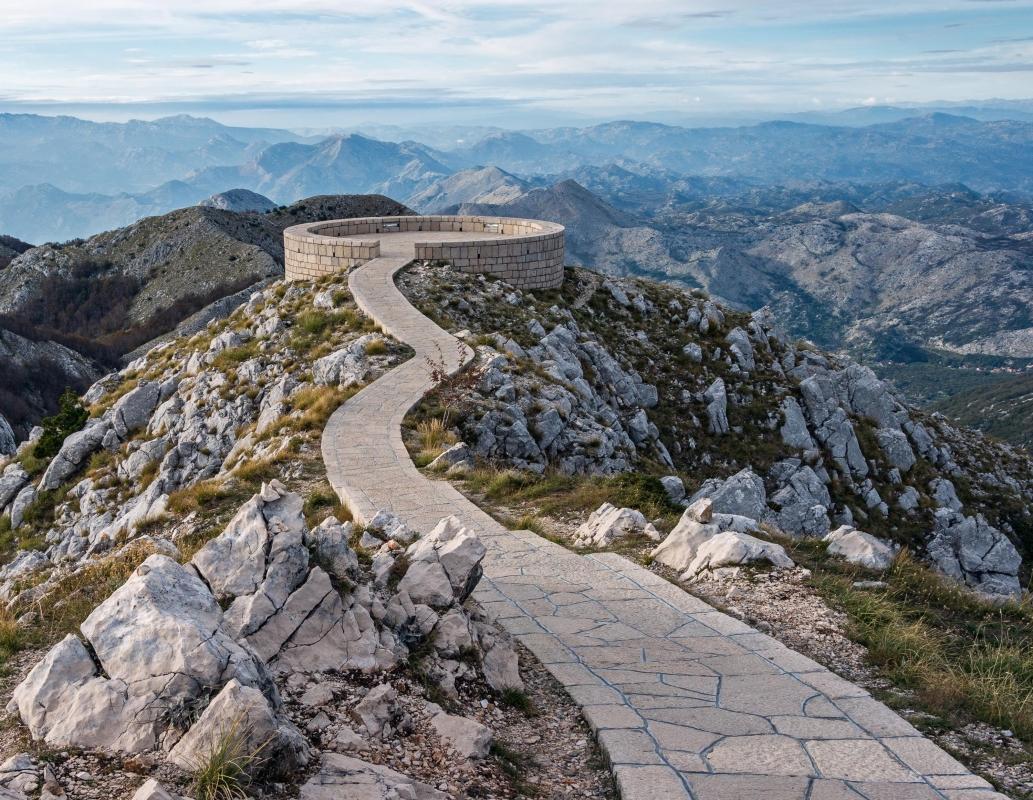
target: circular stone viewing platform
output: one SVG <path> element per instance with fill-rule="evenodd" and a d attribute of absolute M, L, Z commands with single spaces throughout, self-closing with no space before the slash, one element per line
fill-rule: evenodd
<path fill-rule="evenodd" d="M 291 226 L 284 231 L 285 273 L 286 280 L 305 280 L 348 269 L 380 257 L 401 258 L 407 260 L 445 261 L 461 272 L 492 275 L 523 289 L 557 288 L 562 284 L 564 259 L 564 226 L 555 223 L 519 218 L 475 216 L 401 216 L 332 220 Z"/>

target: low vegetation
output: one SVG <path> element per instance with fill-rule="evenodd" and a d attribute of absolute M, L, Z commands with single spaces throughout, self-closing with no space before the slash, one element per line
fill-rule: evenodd
<path fill-rule="evenodd" d="M 263 763 L 262 752 L 265 748 L 264 742 L 257 747 L 251 745 L 252 733 L 244 716 L 237 716 L 227 725 L 212 744 L 211 750 L 194 770 L 193 787 L 197 800 L 245 800 L 249 796 L 245 790 L 250 781 L 249 776 L 258 770 Z"/>

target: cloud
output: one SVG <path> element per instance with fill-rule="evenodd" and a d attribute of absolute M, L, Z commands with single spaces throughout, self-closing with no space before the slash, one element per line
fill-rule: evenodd
<path fill-rule="evenodd" d="M 44 103 L 195 107 L 334 108 L 344 113 L 460 108 L 473 119 L 477 109 L 511 115 L 515 127 L 533 110 L 604 117 L 660 115 L 674 109 L 799 109 L 850 105 L 875 91 L 897 95 L 904 101 L 960 100 L 986 93 L 987 75 L 993 73 L 994 95 L 1024 97 L 1033 54 L 1018 33 L 1033 22 L 1033 0 L 941 0 L 932 12 L 927 1 L 783 0 L 777 5 L 744 0 L 516 0 L 384 0 L 363 4 L 333 0 L 95 0 L 36 0 L 5 11 L 0 20 L 0 74 L 18 76 L 5 87 L 6 105 Z"/>

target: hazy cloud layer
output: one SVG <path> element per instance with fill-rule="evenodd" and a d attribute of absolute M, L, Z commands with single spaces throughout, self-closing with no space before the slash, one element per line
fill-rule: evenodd
<path fill-rule="evenodd" d="M 349 118 L 370 118 L 389 108 L 388 121 L 401 121 L 407 111 L 432 121 L 638 117 L 750 110 L 801 110 L 873 103 L 1028 96 L 1033 56 L 1033 0 L 983 0 L 832 2 L 722 0 L 721 4 L 699 0 L 583 0 L 319 2 L 312 0 L 178 0 L 159 4 L 141 0 L 41 0 L 31 3 L 6 3 L 0 18 L 0 73 L 6 77 L 0 110 L 97 109 L 116 117 L 153 110 L 272 111 L 280 124 L 322 124 L 334 108 Z"/>

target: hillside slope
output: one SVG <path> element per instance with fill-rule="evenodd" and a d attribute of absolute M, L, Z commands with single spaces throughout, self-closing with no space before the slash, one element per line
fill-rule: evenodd
<path fill-rule="evenodd" d="M 0 270 L 5 267 L 17 256 L 32 248 L 31 245 L 12 236 L 4 235 L 0 235 Z"/>
<path fill-rule="evenodd" d="M 220 298 L 237 293 L 258 282 L 283 275 L 282 229 L 304 221 L 357 216 L 410 213 L 406 207 L 383 196 L 320 196 L 266 213 L 240 213 L 209 207 L 190 207 L 81 240 L 32 248 L 19 255 L 4 269 L 4 279 L 0 284 L 0 322 L 35 340 L 55 340 L 85 356 L 92 375 L 102 364 L 113 366 L 123 354 L 169 331 L 186 318 Z M 65 384 L 81 389 L 81 379 L 63 384 L 57 379 L 46 381 L 45 402 L 31 404 L 32 411 L 15 413 L 23 436 L 27 431 L 23 426 L 37 419 L 43 408 L 49 409 Z"/>
<path fill-rule="evenodd" d="M 958 420 L 961 424 L 980 429 L 1001 439 L 1018 442 L 1033 450 L 1033 374 L 1024 374 L 1002 378 L 988 386 L 981 386 L 960 391 L 951 398 L 937 402 L 934 407 L 943 413 Z"/>

